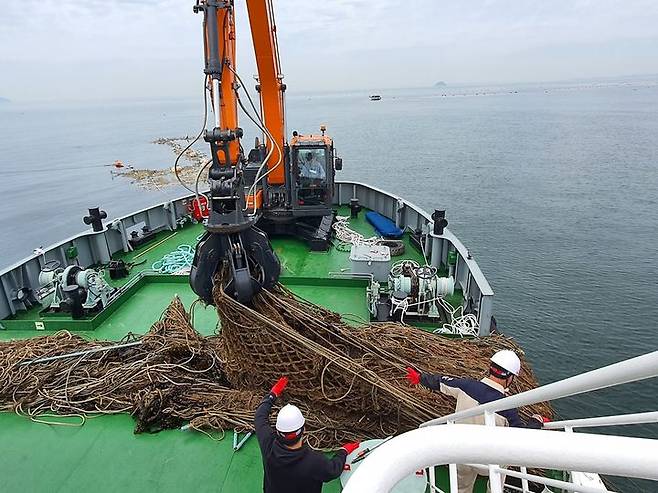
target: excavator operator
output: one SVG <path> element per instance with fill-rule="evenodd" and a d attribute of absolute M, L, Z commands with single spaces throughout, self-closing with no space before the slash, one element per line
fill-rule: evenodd
<path fill-rule="evenodd" d="M 305 154 L 304 159 L 300 167 L 300 177 L 303 181 L 315 184 L 322 184 L 326 178 L 326 173 L 324 167 L 315 152 L 311 151 L 307 151 Z"/>

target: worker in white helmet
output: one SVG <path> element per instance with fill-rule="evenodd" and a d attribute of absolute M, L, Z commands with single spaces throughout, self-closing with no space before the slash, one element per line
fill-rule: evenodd
<path fill-rule="evenodd" d="M 343 470 L 347 455 L 359 447 L 359 442 L 349 443 L 342 446 L 333 458 L 329 459 L 325 455 L 310 448 L 303 442 L 305 419 L 299 408 L 291 404 L 284 405 L 277 414 L 275 430 L 269 425 L 269 414 L 274 403 L 288 383 L 287 377 L 281 377 L 259 406 L 255 414 L 255 429 L 263 459 L 264 475 L 263 487 L 264 493 L 321 493 L 322 484 L 339 477 Z"/>
<path fill-rule="evenodd" d="M 420 384 L 428 388 L 456 398 L 456 413 L 483 404 L 506 397 L 507 390 L 521 371 L 521 363 L 517 355 L 512 350 L 502 350 L 497 352 L 491 357 L 488 376 L 480 380 L 468 378 L 455 378 L 434 374 L 423 374 L 410 367 L 407 368 L 406 379 L 413 385 Z M 498 412 L 495 416 L 497 426 L 505 426 L 535 428 L 542 428 L 544 422 L 549 421 L 539 415 L 535 415 L 526 423 L 519 416 L 517 408 Z M 458 465 L 458 475 L 459 493 L 471 493 L 478 475 L 489 475 L 486 469 L 463 465 Z M 484 424 L 484 415 L 459 420 L 459 424 Z"/>

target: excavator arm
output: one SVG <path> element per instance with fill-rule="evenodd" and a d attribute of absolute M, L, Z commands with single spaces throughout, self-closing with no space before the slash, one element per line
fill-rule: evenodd
<path fill-rule="evenodd" d="M 230 69 L 231 65 L 235 63 L 235 23 L 233 7 L 227 6 L 222 9 L 219 5 L 227 2 L 209 2 L 196 4 L 195 10 L 203 10 L 204 52 L 205 66 L 204 70 L 207 80 L 207 85 L 210 91 L 214 118 L 214 127 L 224 134 L 224 138 L 219 135 L 206 134 L 206 139 L 211 145 L 221 143 L 217 149 L 213 149 L 213 161 L 229 166 L 237 164 L 241 158 L 239 140 L 243 131 L 238 127 L 238 111 L 237 98 L 234 91 L 235 75 Z"/>
<path fill-rule="evenodd" d="M 247 6 L 258 72 L 258 90 L 260 98 L 264 124 L 270 135 L 266 135 L 265 143 L 268 153 L 272 152 L 272 158 L 267 162 L 268 170 L 267 180 L 269 185 L 281 185 L 285 183 L 284 151 L 286 140 L 285 111 L 284 96 L 286 87 L 282 81 L 283 77 L 281 71 L 273 9 L 272 0 L 247 0 Z"/>
<path fill-rule="evenodd" d="M 320 126 L 322 135 L 301 135 L 295 132 L 289 144 L 286 139 L 285 110 L 285 87 L 280 65 L 272 0 L 245 0 L 249 19 L 258 71 L 257 90 L 260 96 L 260 112 L 249 98 L 252 112 L 238 98 L 238 89 L 246 90 L 236 68 L 234 6 L 233 0 L 198 0 L 194 10 L 204 14 L 205 73 L 210 90 L 214 117 L 214 128 L 206 130 L 204 137 L 211 147 L 211 165 L 208 173 L 209 193 L 209 216 L 205 225 L 207 231 L 198 244 L 190 275 L 191 288 L 207 303 L 212 304 L 213 283 L 219 268 L 224 269 L 225 291 L 243 303 L 248 303 L 259 289 L 272 287 L 279 277 L 280 264 L 263 229 L 274 234 L 292 235 L 306 240 L 312 250 L 327 250 L 335 213 L 332 209 L 334 171 L 340 169 L 341 160 L 335 157 L 333 142 L 325 133 L 326 127 Z M 243 133 L 238 124 L 238 106 L 262 130 L 264 138 L 245 158 L 240 143 Z"/>
<path fill-rule="evenodd" d="M 250 302 L 254 294 L 264 287 L 271 287 L 279 277 L 280 264 L 272 249 L 266 234 L 254 227 L 259 217 L 257 213 L 248 213 L 244 189 L 243 165 L 245 160 L 241 150 L 240 140 L 243 134 L 238 124 L 235 48 L 235 31 L 233 0 L 197 0 L 194 11 L 203 14 L 205 72 L 210 90 L 214 120 L 214 127 L 205 131 L 204 140 L 209 143 L 211 150 L 211 161 L 208 175 L 209 189 L 209 216 L 205 225 L 206 232 L 198 243 L 190 275 L 190 284 L 195 293 L 207 303 L 213 304 L 212 292 L 215 277 L 219 269 L 225 268 L 227 273 L 225 291 L 244 304 Z"/>

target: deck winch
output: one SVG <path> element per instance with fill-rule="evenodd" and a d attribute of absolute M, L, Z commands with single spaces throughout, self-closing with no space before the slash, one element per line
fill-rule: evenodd
<path fill-rule="evenodd" d="M 368 291 L 368 302 L 371 314 L 378 320 L 382 321 L 394 319 L 399 320 L 407 316 L 419 318 L 437 319 L 441 318 L 440 303 L 441 298 L 454 294 L 454 279 L 450 277 L 439 277 L 437 269 L 431 266 L 423 266 L 412 260 L 403 260 L 393 265 L 388 275 L 388 283 L 382 283 L 380 279 L 373 278 Z"/>
<path fill-rule="evenodd" d="M 89 313 L 102 310 L 117 295 L 118 291 L 107 283 L 102 273 L 92 269 L 83 269 L 76 265 L 70 265 L 61 269 L 59 261 L 50 261 L 45 264 L 39 275 L 39 282 L 40 288 L 37 292 L 37 296 L 41 304 L 48 307 L 49 311 L 71 313 L 72 319 L 80 318 Z"/>

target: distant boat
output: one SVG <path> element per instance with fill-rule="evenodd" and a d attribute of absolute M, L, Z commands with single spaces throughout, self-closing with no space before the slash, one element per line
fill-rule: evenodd
<path fill-rule="evenodd" d="M 370 100 L 373 101 L 377 101 L 381 100 L 381 96 L 379 95 L 370 95 Z"/>

